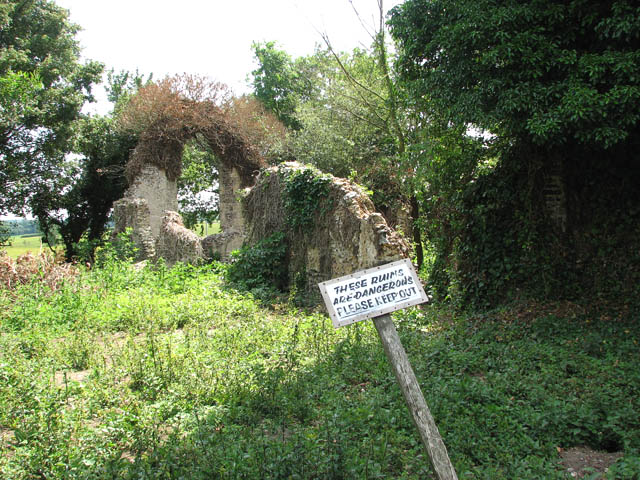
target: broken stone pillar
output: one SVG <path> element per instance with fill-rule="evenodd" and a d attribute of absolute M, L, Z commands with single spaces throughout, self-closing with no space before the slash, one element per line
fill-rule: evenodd
<path fill-rule="evenodd" d="M 237 169 L 222 162 L 218 165 L 219 181 L 219 216 L 222 233 L 211 235 L 203 239 L 202 243 L 204 254 L 207 258 L 225 260 L 229 259 L 231 252 L 240 248 L 244 242 L 245 224 L 240 196 L 243 186 L 241 177 Z"/>
<path fill-rule="evenodd" d="M 144 260 L 155 256 L 155 238 L 151 232 L 150 221 L 150 210 L 147 200 L 143 198 L 130 198 L 126 197 L 119 200 L 114 203 L 114 212 L 115 224 L 113 235 L 114 236 L 124 232 L 131 227 L 131 240 L 138 248 L 137 260 Z"/>
<path fill-rule="evenodd" d="M 159 237 L 163 218 L 166 211 L 178 211 L 177 188 L 177 182 L 168 179 L 163 169 L 151 164 L 144 164 L 139 174 L 130 186 L 125 194 L 125 198 L 141 198 L 147 201 L 149 212 L 149 224 L 151 233 L 156 240 Z"/>
<path fill-rule="evenodd" d="M 179 262 L 197 264 L 203 260 L 203 252 L 201 238 L 195 233 L 184 226 L 182 218 L 177 212 L 167 211 L 163 218 L 161 231 L 156 243 L 156 256 L 165 260 L 169 266 Z"/>
<path fill-rule="evenodd" d="M 137 260 L 152 258 L 156 257 L 156 243 L 161 234 L 162 221 L 166 211 L 174 211 L 178 209 L 177 198 L 177 182 L 169 180 L 163 170 L 155 165 L 145 164 L 126 192 L 124 197 L 114 203 L 114 214 L 115 222 L 114 235 L 124 232 L 128 228 L 132 228 L 132 240 L 139 249 Z"/>

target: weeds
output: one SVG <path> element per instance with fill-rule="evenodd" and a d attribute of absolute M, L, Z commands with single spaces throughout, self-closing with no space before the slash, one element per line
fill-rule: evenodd
<path fill-rule="evenodd" d="M 101 268 L 79 270 L 74 284 L 65 284 L 43 296 L 33 284 L 13 290 L 14 300 L 2 304 L 0 331 L 0 477 L 8 479 L 47 478 L 243 478 L 258 479 L 391 478 L 406 479 L 433 478 L 423 450 L 372 325 L 368 321 L 335 331 L 324 315 L 280 308 L 264 309 L 251 298 L 224 288 L 218 265 L 202 267 L 152 265 L 139 269 L 112 259 Z M 531 313 L 502 311 L 472 319 L 431 308 L 403 310 L 395 316 L 401 336 L 460 479 L 570 479 L 560 466 L 558 450 L 581 445 L 625 454 L 610 468 L 605 478 L 633 479 L 640 475 L 640 376 L 638 372 L 640 329 L 636 318 L 592 316 L 584 309 L 549 309 Z"/>
<path fill-rule="evenodd" d="M 39 292 L 44 290 L 55 291 L 62 287 L 65 283 L 72 282 L 78 273 L 76 266 L 59 262 L 51 252 L 46 251 L 36 255 L 29 253 L 20 256 L 16 259 L 11 258 L 4 251 L 0 250 L 0 292 L 8 294 L 20 286 L 33 284 L 33 288 Z"/>

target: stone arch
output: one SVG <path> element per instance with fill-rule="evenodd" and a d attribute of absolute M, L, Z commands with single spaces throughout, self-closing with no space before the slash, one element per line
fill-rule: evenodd
<path fill-rule="evenodd" d="M 143 88 L 130 102 L 121 116 L 121 127 L 136 132 L 139 140 L 126 168 L 130 186 L 125 196 L 114 205 L 115 233 L 131 227 L 143 258 L 164 258 L 170 265 L 176 261 L 195 262 L 209 258 L 225 258 L 236 248 L 253 245 L 276 231 L 283 232 L 288 251 L 286 267 L 290 284 L 299 284 L 298 279 L 304 279 L 305 288 L 317 291 L 313 286 L 316 282 L 406 256 L 410 248 L 404 239 L 391 229 L 363 190 L 347 180 L 321 174 L 306 166 L 290 162 L 266 169 L 265 154 L 267 147 L 284 128 L 255 102 L 246 98 L 235 99 L 226 96 L 222 86 L 204 83 L 191 77 L 177 77 Z M 181 172 L 183 148 L 186 142 L 196 137 L 210 146 L 219 161 L 220 201 L 219 209 L 223 233 L 203 238 L 185 228 L 177 212 L 177 180 Z M 301 229 L 292 218 L 296 216 L 287 206 L 290 182 L 302 179 L 321 182 L 327 187 L 321 198 L 305 197 L 317 207 L 311 225 Z"/>
<path fill-rule="evenodd" d="M 226 258 L 232 250 L 242 246 L 244 235 L 244 222 L 237 192 L 252 185 L 258 172 L 265 167 L 264 153 L 267 140 L 284 133 L 284 129 L 274 117 L 266 112 L 257 101 L 246 97 L 232 98 L 223 85 L 190 76 L 167 78 L 159 83 L 145 86 L 133 97 L 120 117 L 120 127 L 138 135 L 138 143 L 131 155 L 125 171 L 130 187 L 123 198 L 114 204 L 115 234 L 129 227 L 133 229 L 134 241 L 140 246 L 141 258 L 163 257 L 169 262 L 194 258 L 198 256 Z M 177 212 L 177 183 L 182 167 L 182 156 L 185 144 L 194 137 L 208 145 L 218 160 L 220 194 L 219 207 L 222 233 L 202 239 L 185 228 Z"/>

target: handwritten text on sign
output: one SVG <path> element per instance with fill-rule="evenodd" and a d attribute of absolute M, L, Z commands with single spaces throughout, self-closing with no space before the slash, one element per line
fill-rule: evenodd
<path fill-rule="evenodd" d="M 425 302 L 427 298 L 410 261 L 406 259 L 369 269 L 320 283 L 319 286 L 335 328 Z"/>

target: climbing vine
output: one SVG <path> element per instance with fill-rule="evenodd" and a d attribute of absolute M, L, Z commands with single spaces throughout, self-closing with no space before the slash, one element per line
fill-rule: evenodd
<path fill-rule="evenodd" d="M 306 168 L 302 170 L 296 170 L 292 172 L 281 173 L 284 186 L 284 204 L 288 217 L 288 222 L 292 229 L 302 229 L 312 225 L 314 218 L 317 213 L 325 213 L 330 206 L 328 199 L 331 181 L 330 176 L 323 174 L 318 170 L 311 168 Z"/>

